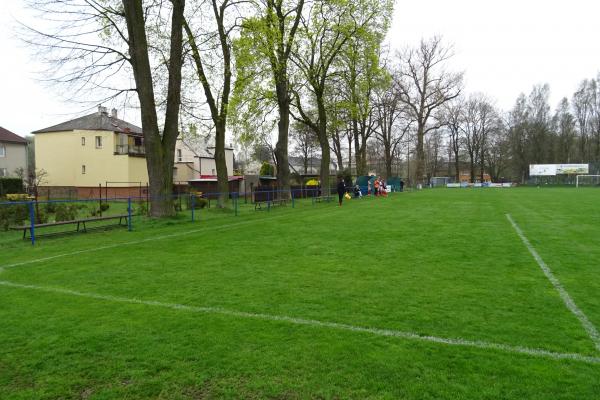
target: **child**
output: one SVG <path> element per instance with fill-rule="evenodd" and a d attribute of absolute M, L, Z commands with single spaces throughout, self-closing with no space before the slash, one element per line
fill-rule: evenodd
<path fill-rule="evenodd" d="M 362 197 L 362 193 L 358 184 L 357 184 L 354 189 L 354 192 L 355 198 L 360 198 Z"/>

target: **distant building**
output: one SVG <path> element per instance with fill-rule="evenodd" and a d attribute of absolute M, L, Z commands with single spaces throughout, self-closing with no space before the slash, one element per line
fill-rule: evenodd
<path fill-rule="evenodd" d="M 316 176 L 320 174 L 321 164 L 321 158 L 315 157 L 309 157 L 305 159 L 304 157 L 293 156 L 289 156 L 288 161 L 290 168 L 290 172 L 295 172 L 302 176 Z M 329 165 L 330 174 L 336 174 L 340 169 L 337 164 L 337 162 L 332 159 Z"/>
<path fill-rule="evenodd" d="M 215 148 L 206 140 L 201 139 L 193 142 L 178 138 L 175 151 L 175 165 L 174 182 L 187 182 L 193 179 L 198 179 L 201 177 L 217 177 L 216 164 L 214 156 L 214 152 Z M 225 147 L 225 156 L 228 176 L 232 176 L 234 171 L 234 152 L 233 147 Z"/>
<path fill-rule="evenodd" d="M 21 168 L 26 171 L 27 167 L 27 141 L 22 137 L 0 126 L 0 177 L 10 177 L 15 176 L 15 171 Z"/>
<path fill-rule="evenodd" d="M 469 171 L 461 171 L 459 175 L 459 182 L 477 183 L 481 183 L 481 175 L 479 171 L 478 170 L 475 174 L 475 182 L 471 182 L 471 175 Z M 484 182 L 490 182 L 492 181 L 491 177 L 488 173 L 484 173 Z"/>
<path fill-rule="evenodd" d="M 45 186 L 77 190 L 78 197 L 89 197 L 98 186 L 120 186 L 123 190 L 113 191 L 108 195 L 129 195 L 127 188 L 135 188 L 134 194 L 139 194 L 138 189 L 147 184 L 148 180 L 143 134 L 141 128 L 118 118 L 114 108 L 109 116 L 105 107 L 99 106 L 97 112 L 33 132 L 35 136 L 35 152 L 36 168 L 45 170 L 47 174 Z"/>

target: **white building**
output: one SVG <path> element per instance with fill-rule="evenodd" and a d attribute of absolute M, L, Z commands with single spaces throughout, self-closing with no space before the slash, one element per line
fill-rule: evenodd
<path fill-rule="evenodd" d="M 175 154 L 175 163 L 174 182 L 189 182 L 190 180 L 211 177 L 216 177 L 216 163 L 214 157 L 214 152 L 215 148 L 206 140 L 199 139 L 196 143 L 178 138 L 177 140 Z M 228 176 L 233 176 L 234 161 L 233 147 L 225 147 L 225 154 Z"/>

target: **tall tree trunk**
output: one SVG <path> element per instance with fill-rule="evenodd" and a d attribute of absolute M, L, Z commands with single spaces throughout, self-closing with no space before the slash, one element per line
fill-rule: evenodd
<path fill-rule="evenodd" d="M 351 135 L 348 135 L 348 150 L 349 154 L 348 163 L 348 170 L 351 171 L 352 171 L 352 139 Z M 359 176 L 358 172 L 355 167 L 355 172 L 357 176 Z"/>
<path fill-rule="evenodd" d="M 456 182 L 459 182 L 460 178 L 460 170 L 459 172 L 460 167 L 459 154 L 458 150 L 456 150 L 455 149 L 454 154 L 455 172 Z"/>
<path fill-rule="evenodd" d="M 124 11 L 128 33 L 130 61 L 133 70 L 137 93 L 139 98 L 149 180 L 149 192 L 151 202 L 150 215 L 154 217 L 170 216 L 175 214 L 172 196 L 175 145 L 178 134 L 179 113 L 181 89 L 182 47 L 183 49 L 182 31 L 185 0 L 172 0 L 173 8 L 171 23 L 168 90 L 164 129 L 161 136 L 159 131 L 155 100 L 153 89 L 153 81 L 148 52 L 148 46 L 145 28 L 145 17 L 143 5 L 141 0 L 123 0 Z"/>
<path fill-rule="evenodd" d="M 335 148 L 334 150 L 337 161 L 337 164 L 340 171 L 344 170 L 343 160 L 343 156 L 341 146 L 341 140 L 340 142 L 339 137 L 338 135 L 337 140 L 337 141 L 334 147 Z"/>
<path fill-rule="evenodd" d="M 282 190 L 282 196 L 289 197 L 290 183 L 290 172 L 288 156 L 288 146 L 290 114 L 290 100 L 288 90 L 287 75 L 281 73 L 276 84 L 276 88 L 278 103 L 279 116 L 278 129 L 278 140 L 275 149 L 275 156 L 277 163 L 277 181 L 279 190 Z"/>
<path fill-rule="evenodd" d="M 391 153 L 391 147 L 389 143 L 385 143 L 387 144 L 384 144 L 385 159 L 385 163 L 386 173 L 385 178 L 388 179 L 392 176 L 392 166 L 393 156 Z"/>
<path fill-rule="evenodd" d="M 474 154 L 472 153 L 470 153 L 470 175 L 471 183 L 475 183 L 475 169 Z"/>
<path fill-rule="evenodd" d="M 416 183 L 424 183 L 423 179 L 424 173 L 425 163 L 424 140 L 424 127 L 420 122 L 417 129 L 417 141 L 416 148 L 417 152 L 416 157 L 417 158 L 416 162 L 416 166 L 415 179 Z"/>
<path fill-rule="evenodd" d="M 216 124 L 215 147 L 215 161 L 217 173 L 217 183 L 219 195 L 218 202 L 219 207 L 224 207 L 229 197 L 229 186 L 228 173 L 225 152 L 225 132 L 226 126 L 224 122 L 220 122 Z"/>
<path fill-rule="evenodd" d="M 482 149 L 480 158 L 480 180 L 482 184 L 484 181 L 485 159 L 484 150 Z M 482 142 L 482 146 L 484 146 L 486 144 Z"/>
<path fill-rule="evenodd" d="M 321 192 L 323 196 L 330 196 L 330 173 L 329 169 L 330 161 L 330 150 L 329 141 L 327 137 L 327 118 L 326 111 L 322 94 L 317 97 L 317 102 L 319 119 L 318 124 L 318 138 L 321 149 L 321 168 L 320 172 L 321 188 Z"/>

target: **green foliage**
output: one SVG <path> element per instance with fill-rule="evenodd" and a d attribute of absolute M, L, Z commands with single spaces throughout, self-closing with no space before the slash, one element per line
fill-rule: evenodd
<path fill-rule="evenodd" d="M 108 203 L 101 203 L 99 209 L 103 212 L 107 211 L 110 207 L 110 204 Z"/>
<path fill-rule="evenodd" d="M 1 177 L 0 180 L 0 197 L 10 193 L 23 193 L 24 191 L 23 186 L 23 182 L 21 178 L 17 178 Z"/>
<path fill-rule="evenodd" d="M 49 202 L 44 205 L 45 211 L 47 213 L 55 213 L 56 211 L 57 204 L 53 202 Z"/>
<path fill-rule="evenodd" d="M 47 223 L 49 219 L 49 214 L 46 213 L 43 207 L 36 207 L 35 216 L 35 222 L 36 224 L 40 224 Z"/>
<path fill-rule="evenodd" d="M 133 208 L 133 213 L 137 215 L 147 215 L 148 213 L 148 208 L 145 201 L 141 200 L 139 200 L 135 205 Z"/>
<path fill-rule="evenodd" d="M 29 207 L 25 204 L 16 204 L 12 205 L 0 205 L 0 230 L 8 230 L 9 226 L 18 225 L 22 225 L 29 217 Z"/>
<path fill-rule="evenodd" d="M 198 197 L 194 196 L 193 201 L 193 208 L 196 209 L 203 209 L 208 206 L 208 201 L 206 198 Z M 188 209 L 192 209 L 192 197 L 190 196 L 186 196 L 186 204 Z"/>
<path fill-rule="evenodd" d="M 204 209 L 208 204 L 208 200 L 204 198 L 195 198 L 194 203 L 196 209 Z"/>
<path fill-rule="evenodd" d="M 261 176 L 273 176 L 274 174 L 274 166 L 271 164 L 265 161 L 264 161 L 261 166 L 259 174 Z"/>
<path fill-rule="evenodd" d="M 80 206 L 75 204 L 58 203 L 55 208 L 55 221 L 72 221 L 77 219 Z"/>

